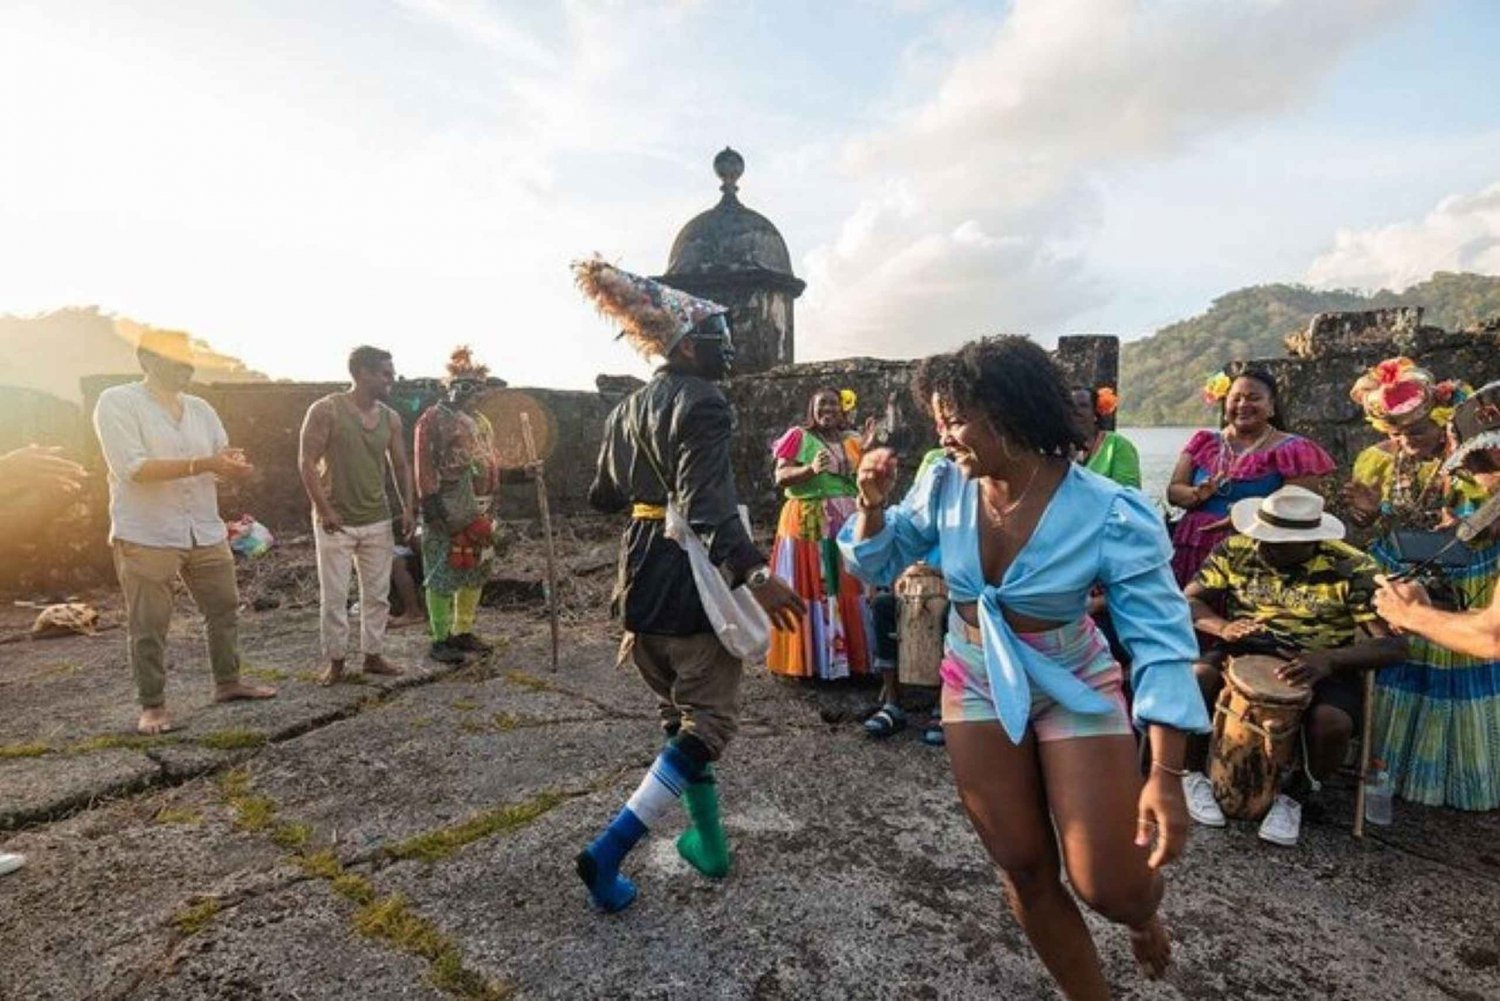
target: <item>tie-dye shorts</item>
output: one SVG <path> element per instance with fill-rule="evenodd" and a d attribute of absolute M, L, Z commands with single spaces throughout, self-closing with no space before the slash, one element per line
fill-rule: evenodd
<path fill-rule="evenodd" d="M 1076 622 L 1047 631 L 1015 633 L 1019 640 L 1058 663 L 1071 669 L 1073 674 L 1112 703 L 1110 711 L 1101 714 L 1083 713 L 1067 708 L 1039 690 L 1032 692 L 1029 720 L 1039 742 L 1085 737 L 1131 734 L 1132 727 L 1122 688 L 1122 671 L 1091 617 L 1085 615 Z M 996 721 L 999 717 L 988 681 L 981 647 L 968 641 L 955 609 L 951 615 L 941 670 L 941 716 L 944 723 Z"/>

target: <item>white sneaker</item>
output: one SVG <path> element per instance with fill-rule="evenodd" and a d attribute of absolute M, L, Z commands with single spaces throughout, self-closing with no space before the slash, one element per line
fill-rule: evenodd
<path fill-rule="evenodd" d="M 1269 842 L 1288 847 L 1295 846 L 1299 839 L 1302 805 L 1287 795 L 1278 795 L 1259 828 L 1259 837 Z"/>
<path fill-rule="evenodd" d="M 24 866 L 26 861 L 25 856 L 18 854 L 0 852 L 0 876 L 16 870 Z"/>
<path fill-rule="evenodd" d="M 1212 784 L 1206 775 L 1200 772 L 1189 772 L 1181 779 L 1189 814 L 1197 823 L 1207 826 L 1223 828 L 1226 824 L 1226 819 L 1214 796 Z"/>

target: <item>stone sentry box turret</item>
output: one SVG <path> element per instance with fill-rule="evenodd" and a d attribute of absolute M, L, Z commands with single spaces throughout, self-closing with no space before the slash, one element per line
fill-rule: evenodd
<path fill-rule="evenodd" d="M 794 303 L 806 284 L 793 274 L 787 245 L 776 227 L 764 216 L 744 206 L 737 197 L 738 182 L 746 167 L 742 156 L 728 146 L 715 157 L 712 165 L 722 184 L 719 204 L 691 219 L 678 234 L 671 247 L 667 270 L 657 278 L 663 283 L 729 307 L 736 348 L 735 373 L 742 375 L 754 374 L 795 362 Z"/>

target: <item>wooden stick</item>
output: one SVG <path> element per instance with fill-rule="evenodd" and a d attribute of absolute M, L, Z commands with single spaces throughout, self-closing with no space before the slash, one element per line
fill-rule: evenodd
<path fill-rule="evenodd" d="M 547 569 L 548 580 L 547 591 L 551 646 L 551 670 L 557 671 L 559 659 L 559 623 L 558 619 L 556 561 L 550 510 L 544 473 L 539 469 L 536 474 L 539 510 L 546 543 Z M 520 415 L 521 427 L 528 463 L 539 462 L 528 414 L 523 411 Z"/>
<path fill-rule="evenodd" d="M 1374 675 L 1374 671 L 1362 671 L 1363 689 L 1362 698 L 1363 720 L 1361 728 L 1359 782 L 1356 793 L 1353 836 L 1361 840 L 1364 835 L 1366 792 L 1368 779 L 1370 772 L 1370 755 L 1372 742 Z"/>

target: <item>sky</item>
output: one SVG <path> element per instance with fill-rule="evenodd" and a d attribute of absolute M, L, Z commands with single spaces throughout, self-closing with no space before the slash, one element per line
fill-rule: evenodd
<path fill-rule="evenodd" d="M 799 361 L 853 355 L 915 357 L 993 332 L 1144 335 L 1243 285 L 1282 280 L 1338 288 L 1404 287 L 1440 269 L 1500 273 L 1500 87 L 1492 69 L 1500 6 L 1490 0 L 847 0 L 840 2 L 525 0 L 160 0 L 0 0 L 0 313 L 25 314 L 89 304 L 157 326 L 186 329 L 276 378 L 338 379 L 355 343 L 388 346 L 402 374 L 436 374 L 453 345 L 466 343 L 513 385 L 589 388 L 598 372 L 645 374 L 650 367 L 621 344 L 572 287 L 567 262 L 596 252 L 632 271 L 660 274 L 677 229 L 719 197 L 711 157 L 728 144 L 746 157 L 740 199 L 776 222 L 808 287 L 795 308 Z"/>

